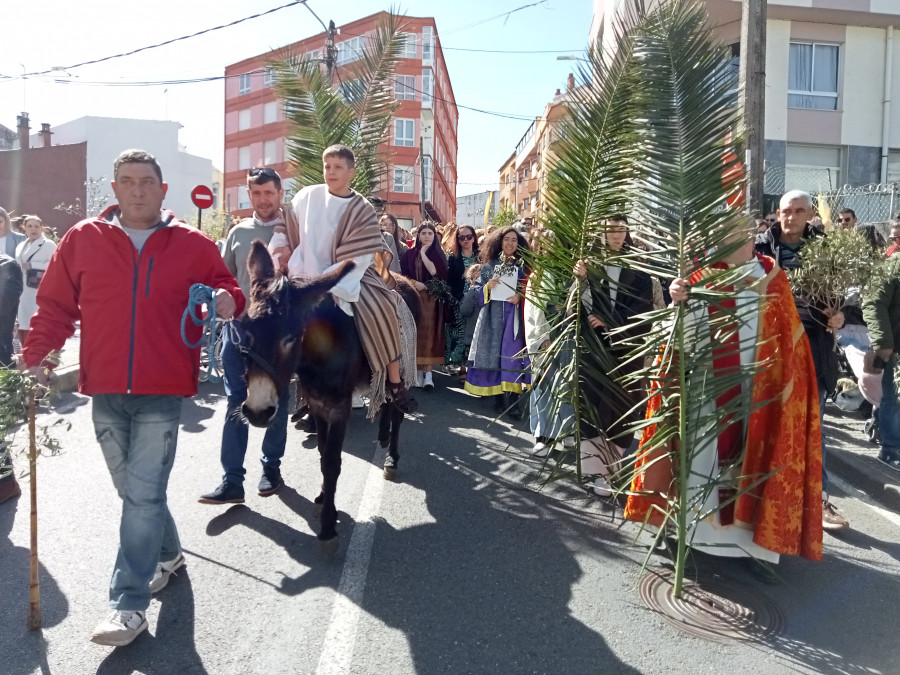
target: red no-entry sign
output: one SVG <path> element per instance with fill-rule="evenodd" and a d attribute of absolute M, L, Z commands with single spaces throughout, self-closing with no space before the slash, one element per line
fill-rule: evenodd
<path fill-rule="evenodd" d="M 208 187 L 204 185 L 197 185 L 191 192 L 191 197 L 194 204 L 196 206 L 200 209 L 210 208 L 213 204 L 214 196 L 212 190 Z"/>

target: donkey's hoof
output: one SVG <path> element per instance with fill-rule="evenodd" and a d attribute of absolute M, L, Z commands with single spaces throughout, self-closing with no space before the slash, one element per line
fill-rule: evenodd
<path fill-rule="evenodd" d="M 326 540 L 320 540 L 320 552 L 322 555 L 329 556 L 336 554 L 340 547 L 340 543 L 339 536 L 335 535 L 333 538 Z"/>

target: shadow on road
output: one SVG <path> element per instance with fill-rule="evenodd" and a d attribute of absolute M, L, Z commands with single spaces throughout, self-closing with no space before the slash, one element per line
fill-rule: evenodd
<path fill-rule="evenodd" d="M 160 604 L 156 626 L 152 634 L 143 635 L 128 647 L 114 649 L 106 656 L 96 671 L 98 675 L 119 675 L 123 673 L 139 672 L 148 675 L 170 675 L 174 673 L 196 675 L 202 675 L 208 673 L 195 647 L 195 605 L 188 564 L 171 578 L 168 585 L 154 597 Z"/>
<path fill-rule="evenodd" d="M 51 673 L 47 658 L 47 643 L 42 630 L 29 631 L 26 626 L 30 600 L 30 550 L 23 547 L 14 546 L 9 538 L 17 509 L 28 509 L 28 503 L 24 495 L 0 504 L 0 569 L 4 570 L 0 576 L 0 588 L 2 627 L 0 631 L 0 652 L 2 656 L 2 671 L 11 675 L 40 672 L 44 675 Z M 47 628 L 57 625 L 68 615 L 69 608 L 67 598 L 62 593 L 53 577 L 44 566 L 39 566 L 42 617 L 42 627 Z"/>

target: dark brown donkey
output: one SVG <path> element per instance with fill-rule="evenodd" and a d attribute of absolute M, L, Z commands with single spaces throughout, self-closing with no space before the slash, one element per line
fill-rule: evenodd
<path fill-rule="evenodd" d="M 248 312 L 242 323 L 246 335 L 247 377 L 248 396 L 242 407 L 243 416 L 254 426 L 265 427 L 274 419 L 280 394 L 288 387 L 294 374 L 298 375 L 300 391 L 315 421 L 323 480 L 321 494 L 314 500 L 321 508 L 321 529 L 318 535 L 323 551 L 335 552 L 339 545 L 336 529 L 335 491 L 341 468 L 341 453 L 351 409 L 351 396 L 358 386 L 368 387 L 372 375 L 353 320 L 335 304 L 329 292 L 355 265 L 351 262 L 306 283 L 277 276 L 271 258 L 263 242 L 253 241 L 248 263 L 252 286 Z M 389 448 L 383 471 L 386 479 L 394 479 L 399 458 L 397 446 L 403 413 L 390 403 L 380 409 L 379 443 Z M 417 321 L 420 313 L 418 296 L 406 280 L 398 279 L 398 290 Z"/>

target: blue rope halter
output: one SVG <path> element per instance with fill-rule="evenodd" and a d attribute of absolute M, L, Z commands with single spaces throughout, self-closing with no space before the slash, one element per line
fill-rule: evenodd
<path fill-rule="evenodd" d="M 221 334 L 217 336 L 215 328 L 216 322 L 215 295 L 215 289 L 201 283 L 195 283 L 190 287 L 188 303 L 182 318 L 181 331 L 181 336 L 185 345 L 192 349 L 198 347 L 206 340 L 207 344 L 208 370 L 208 381 L 218 383 L 222 381 L 222 373 L 219 369 L 214 356 L 217 343 L 221 340 Z M 188 317 L 194 325 L 203 327 L 200 339 L 195 343 L 191 343 L 187 337 L 186 332 Z M 205 319 L 198 318 L 202 304 L 208 305 L 208 313 Z"/>

